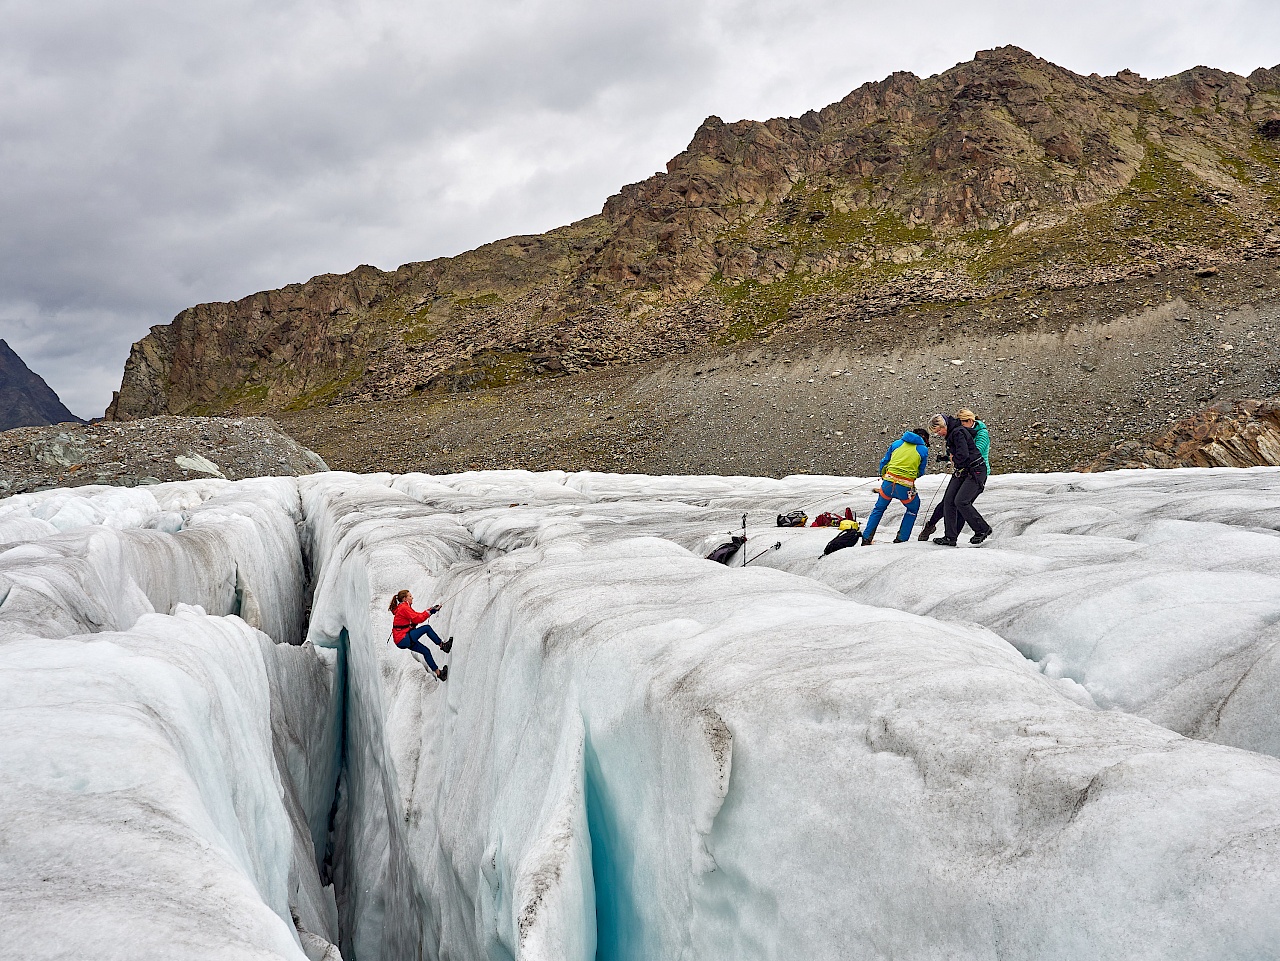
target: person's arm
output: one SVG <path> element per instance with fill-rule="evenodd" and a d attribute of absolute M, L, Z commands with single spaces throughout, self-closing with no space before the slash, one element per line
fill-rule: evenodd
<path fill-rule="evenodd" d="M 957 429 L 957 437 L 955 459 L 960 469 L 968 469 L 983 461 L 974 443 L 972 432 L 962 427 Z"/>
<path fill-rule="evenodd" d="M 427 620 L 430 616 L 430 610 L 419 612 L 409 608 L 409 615 L 411 624 L 417 625 Z"/>
<path fill-rule="evenodd" d="M 990 441 L 988 429 L 982 421 L 977 421 L 975 432 L 975 444 L 987 470 L 990 471 Z"/>
<path fill-rule="evenodd" d="M 989 432 L 986 425 L 981 421 L 976 422 L 974 438 L 975 445 L 979 453 L 984 459 L 988 456 L 990 447 Z"/>
<path fill-rule="evenodd" d="M 927 470 L 928 454 L 928 449 L 926 445 L 917 443 L 916 447 L 920 457 L 920 462 L 918 476 L 924 476 Z"/>

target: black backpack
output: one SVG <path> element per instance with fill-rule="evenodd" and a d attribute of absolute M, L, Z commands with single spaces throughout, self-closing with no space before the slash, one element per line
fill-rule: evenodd
<path fill-rule="evenodd" d="M 824 550 L 823 555 L 825 556 L 842 549 L 849 547 L 857 546 L 861 539 L 861 531 L 855 528 L 842 531 L 827 544 Z"/>
<path fill-rule="evenodd" d="M 740 535 L 732 535 L 731 541 L 720 545 L 707 555 L 706 559 L 727 565 L 740 548 L 745 544 L 747 539 Z"/>
<path fill-rule="evenodd" d="M 804 527 L 808 521 L 808 517 L 803 511 L 797 510 L 784 515 L 780 513 L 777 517 L 777 527 Z"/>

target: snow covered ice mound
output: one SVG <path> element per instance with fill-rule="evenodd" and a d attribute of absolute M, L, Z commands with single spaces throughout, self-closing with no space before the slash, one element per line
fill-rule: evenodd
<path fill-rule="evenodd" d="M 1065 475 L 994 478 L 982 505 L 998 534 L 979 551 L 950 552 L 916 542 L 843 551 L 819 561 L 812 547 L 817 531 L 786 537 L 783 549 L 758 561 L 822 581 L 862 602 L 991 628 L 1043 670 L 1100 707 L 1137 713 L 1179 733 L 1280 756 L 1280 566 L 1280 473 L 1273 469 L 1238 471 L 1222 469 Z"/>
<path fill-rule="evenodd" d="M 341 957 L 361 959 L 898 958 L 1280 958 L 1280 772 L 1274 627 L 1280 622 L 1280 472 L 1264 469 L 996 477 L 981 504 L 998 533 L 981 551 L 879 543 L 818 559 L 831 531 L 775 529 L 773 514 L 797 507 L 870 506 L 870 483 L 846 478 L 679 478 L 487 471 L 446 477 L 324 474 L 265 482 L 169 484 L 149 502 L 58 491 L 0 502 L 0 914 L 22 957 Z M 445 606 L 431 623 L 456 640 L 445 685 L 389 642 L 388 596 L 401 586 Z M 784 542 L 744 571 L 700 559 L 748 514 L 754 550 Z M 126 765 L 103 763 L 137 743 Z"/>

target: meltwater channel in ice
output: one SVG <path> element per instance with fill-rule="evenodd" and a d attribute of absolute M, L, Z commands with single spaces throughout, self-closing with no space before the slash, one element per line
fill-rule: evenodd
<path fill-rule="evenodd" d="M 981 550 L 882 543 L 820 556 L 830 531 L 772 527 L 778 511 L 870 506 L 869 488 L 848 477 L 770 479 L 502 472 L 442 476 L 342 475 L 56 491 L 0 499 L 0 926 L 14 958 L 412 959 L 1280 958 L 1280 652 L 1280 470 L 1256 469 L 994 477 L 982 504 L 997 533 Z M 388 596 L 401 587 L 445 605 L 432 623 L 455 640 L 447 685 L 389 642 Z M 782 544 L 744 569 L 702 559 L 747 513 L 752 548 Z"/>

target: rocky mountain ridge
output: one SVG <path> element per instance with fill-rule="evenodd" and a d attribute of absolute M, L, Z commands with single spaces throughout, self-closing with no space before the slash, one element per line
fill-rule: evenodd
<path fill-rule="evenodd" d="M 1113 77 L 1079 75 L 1007 46 L 928 79 L 901 72 L 859 88 L 837 104 L 793 118 L 731 123 L 710 117 L 666 170 L 609 198 L 601 214 L 542 235 L 509 238 L 464 254 L 384 271 L 366 266 L 226 303 L 194 306 L 135 345 L 108 416 L 123 419 L 159 413 L 299 410 L 325 404 L 469 390 L 707 349 L 732 349 L 813 334 L 857 349 L 872 320 L 884 320 L 902 342 L 991 321 L 1010 295 L 1077 288 L 1184 269 L 1187 277 L 1280 252 L 1280 70 L 1259 70 L 1247 77 L 1202 67 L 1152 82 L 1125 70 Z"/>
<path fill-rule="evenodd" d="M 0 432 L 15 428 L 72 422 L 79 423 L 79 419 L 64 406 L 58 396 L 39 375 L 29 369 L 25 363 L 4 340 L 0 338 Z"/>

